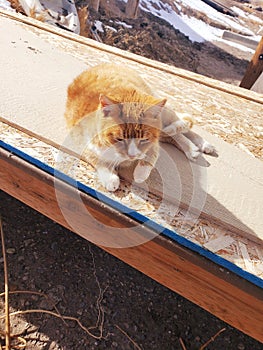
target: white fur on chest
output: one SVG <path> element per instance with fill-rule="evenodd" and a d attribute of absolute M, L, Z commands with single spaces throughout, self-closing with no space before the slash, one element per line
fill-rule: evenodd
<path fill-rule="evenodd" d="M 107 147 L 99 147 L 91 142 L 90 142 L 87 147 L 89 151 L 90 151 L 95 154 L 96 154 L 97 157 L 104 162 L 112 164 L 115 166 L 119 165 L 122 162 L 126 160 L 126 158 L 120 155 L 113 146 Z"/>

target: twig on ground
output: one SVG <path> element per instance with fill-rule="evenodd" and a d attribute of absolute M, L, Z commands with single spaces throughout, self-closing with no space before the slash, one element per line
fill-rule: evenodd
<path fill-rule="evenodd" d="M 115 326 L 119 331 L 125 335 L 134 346 L 136 349 L 141 350 L 143 349 L 128 335 L 122 328 L 115 324 Z"/>
<path fill-rule="evenodd" d="M 105 291 L 107 290 L 108 286 L 103 290 L 102 289 L 100 285 L 100 283 L 96 273 L 96 266 L 95 261 L 94 254 L 90 246 L 89 247 L 89 251 L 91 255 L 92 259 L 93 267 L 93 274 L 97 285 L 99 290 L 99 295 L 96 302 L 98 311 L 98 315 L 97 319 L 96 326 L 93 327 L 89 327 L 89 330 L 98 328 L 101 338 L 103 338 L 103 333 L 104 319 L 105 313 L 103 308 L 101 305 L 104 295 Z"/>
<path fill-rule="evenodd" d="M 10 335 L 10 324 L 9 305 L 9 294 L 8 277 L 8 273 L 6 255 L 5 245 L 4 234 L 2 224 L 2 219 L 0 216 L 0 231 L 1 235 L 2 251 L 4 267 L 4 273 L 5 293 L 5 342 L 5 348 L 6 350 L 10 350 L 11 348 Z"/>
<path fill-rule="evenodd" d="M 35 291 L 17 290 L 18 291 L 13 291 L 9 292 L 9 295 L 14 294 L 21 294 L 38 295 L 43 297 L 49 302 L 50 302 L 52 306 L 56 312 L 56 313 L 60 315 L 60 313 L 52 299 L 47 295 L 44 293 Z M 0 297 L 4 296 L 6 294 L 4 293 L 0 293 Z M 65 321 L 63 322 L 67 325 Z"/>
<path fill-rule="evenodd" d="M 180 336 L 179 341 L 181 346 L 183 350 L 187 350 L 187 349 L 182 338 Z"/>
<path fill-rule="evenodd" d="M 201 346 L 199 350 L 203 350 L 212 342 L 223 332 L 227 329 L 225 328 L 223 328 L 220 330 L 213 336 L 203 345 Z"/>
<path fill-rule="evenodd" d="M 10 338 L 16 340 L 22 344 L 13 345 L 15 344 L 13 344 L 12 343 L 11 348 L 14 349 L 18 350 L 25 349 L 27 344 L 26 340 L 18 335 L 17 334 L 15 335 L 10 334 Z M 4 349 L 6 350 L 6 346 L 2 347 L 1 343 L 0 345 L 0 350 L 4 350 Z M 0 335 L 5 336 L 5 332 L 0 331 Z"/>
<path fill-rule="evenodd" d="M 31 309 L 27 310 L 23 310 L 17 311 L 10 313 L 10 317 L 14 316 L 27 314 L 34 313 L 43 313 L 48 314 L 55 317 L 59 318 L 65 321 L 65 320 L 74 321 L 78 324 L 80 328 L 84 330 L 88 335 L 96 339 L 102 339 L 102 337 L 101 336 L 97 336 L 90 332 L 89 329 L 90 328 L 85 327 L 79 320 L 79 319 L 72 316 L 66 316 L 58 314 L 54 312 L 48 310 L 38 309 Z M 0 319 L 2 319 L 6 316 L 0 316 Z"/>
<path fill-rule="evenodd" d="M 225 328 L 224 328 L 220 330 L 213 336 L 204 344 L 199 348 L 199 350 L 203 350 L 212 342 L 223 332 L 227 329 Z M 187 349 L 182 338 L 179 338 L 179 341 L 181 346 L 183 350 L 187 350 Z"/>

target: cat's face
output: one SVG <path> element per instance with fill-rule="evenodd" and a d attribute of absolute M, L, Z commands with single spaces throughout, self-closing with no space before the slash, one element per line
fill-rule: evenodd
<path fill-rule="evenodd" d="M 101 137 L 103 144 L 108 146 L 112 151 L 119 155 L 120 159 L 132 161 L 135 160 L 144 159 L 151 148 L 158 146 L 161 127 L 161 121 L 160 116 L 161 110 L 165 103 L 165 100 L 158 103 L 152 106 L 148 106 L 137 102 L 135 103 L 131 103 L 117 104 L 105 97 L 103 97 L 101 115 Z"/>
<path fill-rule="evenodd" d="M 147 153 L 153 146 L 159 142 L 159 133 L 158 129 L 153 128 L 146 125 L 140 124 L 128 123 L 130 124 L 118 124 L 111 127 L 107 129 L 103 136 L 105 140 L 109 146 L 114 148 L 115 152 L 119 154 L 123 160 L 129 160 L 144 159 Z"/>

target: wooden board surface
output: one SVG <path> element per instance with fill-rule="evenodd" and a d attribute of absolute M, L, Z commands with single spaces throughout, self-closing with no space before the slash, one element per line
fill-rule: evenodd
<path fill-rule="evenodd" d="M 158 95 L 168 97 L 171 107 L 179 112 L 186 112 L 193 115 L 204 114 L 207 118 L 214 113 L 224 113 L 229 118 L 236 113 L 242 113 L 245 119 L 248 114 L 262 116 L 262 100 L 257 94 L 243 95 L 243 90 L 219 83 L 212 88 L 212 81 L 204 79 L 204 84 L 189 78 L 187 74 L 184 78 L 175 74 L 173 69 L 167 66 L 165 71 L 159 69 L 159 62 L 153 68 L 145 65 L 145 59 L 138 58 L 138 62 L 121 57 L 112 49 L 111 53 L 98 48 L 85 45 L 78 45 L 77 49 L 83 60 L 72 56 L 73 49 L 70 41 L 57 48 L 55 42 L 63 40 L 42 30 L 37 30 L 4 17 L 0 17 L 0 25 L 7 34 L 0 37 L 0 46 L 3 53 L 0 57 L 0 65 L 5 68 L 2 73 L 3 83 L 0 87 L 1 103 L 0 114 L 5 119 L 51 143 L 59 145 L 63 144 L 67 134 L 63 116 L 65 105 L 67 86 L 75 76 L 88 67 L 102 62 L 113 61 L 120 64 L 126 64 L 137 70 L 154 88 Z M 195 129 L 215 144 L 219 153 L 219 158 L 200 158 L 196 164 L 189 163 L 183 155 L 173 147 L 165 146 L 157 168 L 161 174 L 162 180 L 161 184 L 158 176 L 153 173 L 148 184 L 152 192 L 163 196 L 168 200 L 195 209 L 212 220 L 220 222 L 245 236 L 258 242 L 263 240 L 262 218 L 263 198 L 262 162 L 247 155 L 230 145 L 198 128 Z M 174 170 L 177 174 L 176 179 L 171 175 Z M 160 169 L 172 169 L 163 173 Z M 124 174 L 127 178 L 130 174 Z"/>
<path fill-rule="evenodd" d="M 182 295 L 233 326 L 258 340 L 263 342 L 263 310 L 262 289 L 254 285 L 193 252 L 160 236 L 144 244 L 130 248 L 112 249 L 114 248 L 102 248 L 171 289 Z M 58 204 L 57 197 L 54 187 L 54 178 L 50 175 L 7 151 L 0 148 L 0 168 L 1 188 L 5 191 L 68 229 L 73 229 L 64 217 Z M 137 223 L 107 206 L 57 179 L 57 188 L 65 208 L 76 214 L 79 228 L 85 227 L 85 232 L 90 232 L 94 235 L 102 235 L 107 234 L 109 225 L 123 228 L 130 236 L 134 234 L 145 235 L 151 234 L 148 228 L 142 225 L 140 227 L 140 232 L 134 231 L 133 226 Z M 87 211 L 92 212 L 94 216 L 100 219 L 100 224 L 89 216 L 87 216 Z M 75 200 L 76 196 L 81 198 L 81 203 Z"/>

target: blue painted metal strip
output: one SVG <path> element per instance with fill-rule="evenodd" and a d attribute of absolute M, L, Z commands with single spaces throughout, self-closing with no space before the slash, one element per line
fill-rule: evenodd
<path fill-rule="evenodd" d="M 110 206 L 118 211 L 143 224 L 149 228 L 157 232 L 161 232 L 165 236 L 185 247 L 201 255 L 217 264 L 231 271 L 237 275 L 245 279 L 263 289 L 263 279 L 260 278 L 242 269 L 236 265 L 212 252 L 211 252 L 200 246 L 181 236 L 174 231 L 166 228 L 134 210 L 116 201 L 80 182 L 46 164 L 22 151 L 0 140 L 0 147 L 10 152 L 51 175 L 55 176 L 59 179 L 91 196 L 96 199 Z"/>

